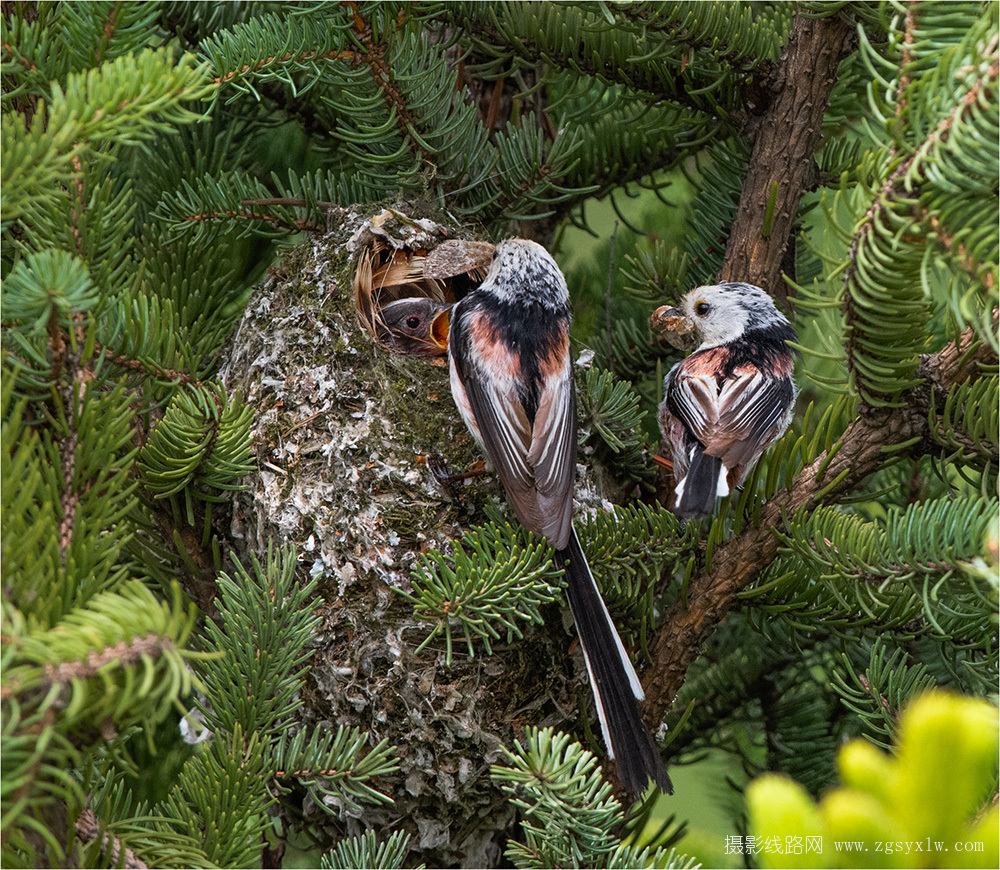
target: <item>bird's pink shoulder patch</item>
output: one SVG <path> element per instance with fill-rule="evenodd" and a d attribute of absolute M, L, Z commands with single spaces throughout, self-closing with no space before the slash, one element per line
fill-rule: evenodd
<path fill-rule="evenodd" d="M 539 367 L 543 377 L 547 380 L 551 378 L 562 378 L 566 373 L 568 368 L 569 354 L 569 334 L 567 329 L 562 329 L 555 335 L 545 348 L 540 348 L 541 354 L 539 361 Z"/>
<path fill-rule="evenodd" d="M 469 318 L 467 325 L 468 334 L 482 364 L 490 371 L 501 372 L 510 377 L 517 378 L 522 374 L 519 357 L 502 339 L 490 316 L 483 311 L 475 311 Z"/>
<path fill-rule="evenodd" d="M 714 377 L 722 371 L 728 351 L 722 347 L 717 347 L 695 352 L 681 362 L 681 370 L 684 375 L 691 377 Z"/>

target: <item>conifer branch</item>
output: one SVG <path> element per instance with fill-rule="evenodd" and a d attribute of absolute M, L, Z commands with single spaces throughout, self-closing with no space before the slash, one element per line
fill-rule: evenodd
<path fill-rule="evenodd" d="M 959 266 L 973 279 L 982 281 L 988 290 L 993 291 L 995 287 L 994 273 L 990 267 L 993 264 L 983 264 L 974 255 L 944 224 L 939 216 L 932 213 L 927 207 L 916 207 L 914 211 L 914 217 L 922 224 L 928 225 L 932 233 L 953 258 L 954 262 Z"/>
<path fill-rule="evenodd" d="M 911 188 L 911 173 L 928 154 L 934 145 L 945 142 L 954 126 L 980 101 L 984 90 L 992 86 L 994 90 L 1000 71 L 1000 61 L 994 60 L 983 77 L 979 78 L 928 134 L 921 145 L 906 159 L 901 161 L 889 175 L 874 198 L 855 234 L 850 247 L 844 281 L 849 289 L 855 280 L 861 248 L 872 238 L 892 208 L 908 208 L 903 200 L 913 200 L 915 195 Z M 955 253 L 960 264 L 976 278 L 983 281 L 988 287 L 992 287 L 993 278 L 988 267 L 982 275 L 963 246 L 955 246 L 955 240 L 947 231 L 942 235 L 940 231 L 940 220 L 919 206 L 911 210 L 920 222 L 927 221 L 942 243 L 950 252 Z M 854 369 L 858 349 L 859 329 L 849 329 L 846 346 L 848 364 Z M 844 295 L 843 308 L 848 326 L 856 321 L 855 311 L 856 301 L 853 293 L 847 291 Z"/>
<path fill-rule="evenodd" d="M 34 72 L 38 72 L 38 67 L 27 58 L 23 56 L 20 52 L 16 51 L 14 47 L 5 41 L 0 43 L 3 50 L 7 52 L 11 59 L 20 63 L 28 70 Z"/>
<path fill-rule="evenodd" d="M 798 212 L 801 197 L 816 181 L 816 169 L 813 157 L 821 141 L 822 123 L 840 61 L 856 41 L 852 25 L 839 15 L 816 19 L 799 14 L 793 21 L 792 34 L 774 74 L 771 89 L 774 99 L 763 114 L 750 120 L 749 134 L 754 146 L 743 185 L 740 202 L 730 234 L 720 281 L 743 281 L 763 287 L 768 292 L 784 300 L 788 291 L 781 277 L 782 259 Z"/>
<path fill-rule="evenodd" d="M 56 382 L 60 381 L 65 360 L 67 345 L 59 322 L 58 309 L 52 305 L 48 319 L 47 328 L 49 339 L 49 350 L 52 380 Z"/>
<path fill-rule="evenodd" d="M 788 516 L 805 507 L 812 507 L 855 489 L 884 464 L 887 435 L 896 443 L 915 440 L 908 450 L 913 456 L 925 453 L 925 441 L 930 438 L 929 413 L 932 392 L 942 395 L 996 361 L 991 349 L 978 341 L 971 329 L 966 329 L 957 341 L 944 346 L 938 353 L 923 356 L 917 372 L 924 382 L 907 393 L 907 402 L 901 407 L 872 408 L 863 405 L 857 418 L 850 424 L 839 442 L 800 472 L 792 487 L 765 504 L 760 511 L 760 522 L 715 548 L 711 569 L 690 580 L 687 607 L 677 603 L 656 630 L 650 649 L 652 664 L 643 681 L 647 697 L 645 712 L 648 721 L 660 723 L 681 685 L 689 665 L 693 662 L 712 633 L 738 601 L 738 596 L 778 555 L 779 542 L 773 532 Z"/>
<path fill-rule="evenodd" d="M 63 485 L 61 500 L 62 519 L 59 530 L 59 544 L 62 563 L 65 569 L 67 558 L 67 553 L 72 543 L 79 496 L 74 489 L 78 435 L 76 427 L 76 385 L 82 386 L 94 376 L 89 362 L 81 368 L 80 361 L 83 342 L 82 314 L 78 312 L 73 315 L 77 352 L 71 353 L 72 344 L 65 341 L 60 331 L 58 343 L 53 338 L 53 350 L 61 346 L 63 366 L 73 372 L 70 384 L 64 384 L 61 389 L 68 429 L 67 436 L 62 439 L 59 448 Z M 52 319 L 50 318 L 50 336 L 52 328 Z M 82 389 L 79 399 L 83 401 Z M 53 306 L 53 317 L 57 311 Z"/>
<path fill-rule="evenodd" d="M 580 51 L 581 33 L 587 33 L 594 23 L 586 18 L 588 10 L 563 11 L 570 23 L 569 27 L 551 28 L 547 17 L 556 14 L 544 4 L 525 4 L 508 12 L 496 6 L 490 14 L 470 14 L 455 3 L 456 12 L 447 3 L 441 11 L 457 26 L 461 27 L 486 56 L 494 57 L 511 53 L 533 67 L 570 70 L 608 84 L 618 85 L 630 91 L 650 94 L 650 102 L 661 100 L 698 112 L 725 112 L 727 107 L 719 105 L 720 89 L 715 89 L 721 68 L 713 71 L 715 78 L 691 76 L 694 82 L 684 82 L 680 74 L 687 72 L 690 54 L 671 56 L 671 46 L 666 42 L 654 49 L 662 66 L 673 64 L 680 73 L 676 76 L 663 76 L 658 65 L 621 62 L 626 58 L 641 54 L 649 55 L 650 48 L 644 32 L 637 36 L 622 25 L 618 31 L 623 43 L 619 57 L 597 51 Z M 514 15 L 530 16 L 530 20 L 514 19 Z M 517 27 L 516 39 L 507 31 Z M 714 96 L 704 94 L 705 90 L 715 90 Z"/>
<path fill-rule="evenodd" d="M 900 72 L 896 89 L 896 118 L 900 117 L 906 105 L 906 99 L 905 94 L 911 80 L 909 72 L 909 66 L 911 62 L 911 49 L 914 39 L 914 30 L 916 23 L 915 10 L 919 0 L 910 0 L 905 17 L 904 28 L 903 48 L 900 63 Z"/>
<path fill-rule="evenodd" d="M 693 31 L 684 24 L 689 24 L 690 16 L 685 16 L 682 9 L 673 15 L 674 10 L 670 8 L 653 11 L 649 8 L 649 4 L 622 4 L 615 8 L 616 15 L 639 26 L 644 32 L 658 33 L 681 41 L 693 51 L 705 51 L 713 53 L 715 57 L 736 62 L 742 59 L 748 66 L 752 66 L 757 60 L 735 45 L 719 45 L 719 40 Z M 738 10 L 730 9 L 729 15 L 738 14 Z"/>
<path fill-rule="evenodd" d="M 102 851 L 106 852 L 110 861 L 110 866 L 127 868 L 125 870 L 145 870 L 149 866 L 144 862 L 129 848 L 123 845 L 122 841 L 105 831 L 102 840 Z M 101 833 L 101 825 L 97 817 L 90 808 L 84 808 L 77 820 L 75 826 L 76 835 L 85 844 L 95 841 Z"/>
<path fill-rule="evenodd" d="M 239 69 L 232 70 L 221 76 L 213 77 L 213 83 L 217 85 L 227 83 L 237 76 L 258 71 L 275 63 L 285 63 L 292 62 L 299 63 L 311 60 L 348 60 L 353 63 L 372 62 L 368 55 L 369 54 L 348 50 L 322 52 L 318 51 L 307 51 L 296 53 L 289 53 L 279 56 L 270 56 L 263 59 L 254 65 L 245 65 Z"/>
<path fill-rule="evenodd" d="M 62 441 L 60 445 L 60 462 L 64 485 L 64 489 L 61 496 L 61 505 L 62 519 L 59 530 L 59 543 L 63 568 L 66 564 L 67 552 L 72 542 L 76 509 L 79 502 L 79 498 L 73 489 L 73 482 L 75 474 L 76 449 L 78 436 L 74 427 Z"/>
<path fill-rule="evenodd" d="M 423 147 L 411 131 L 419 126 L 417 119 L 411 111 L 405 96 L 395 83 L 392 69 L 385 59 L 386 47 L 376 45 L 373 39 L 372 26 L 362 17 L 356 2 L 345 3 L 351 9 L 356 36 L 368 50 L 354 59 L 353 65 L 368 64 L 375 84 L 381 91 L 388 106 L 396 111 L 396 124 L 404 138 L 422 162 L 426 155 Z"/>
<path fill-rule="evenodd" d="M 203 383 L 184 372 L 164 367 L 156 366 L 149 362 L 136 359 L 115 353 L 113 349 L 101 346 L 99 342 L 95 342 L 95 351 L 102 353 L 109 357 L 114 364 L 131 371 L 146 375 L 153 375 L 167 378 L 187 386 L 200 387 Z"/>
<path fill-rule="evenodd" d="M 309 207 L 310 203 L 305 200 L 300 198 L 278 197 L 273 197 L 269 198 L 244 199 L 240 204 L 251 205 L 280 205 L 290 207 Z M 318 208 L 337 209 L 342 207 L 338 204 L 333 202 L 323 201 L 317 201 L 313 205 Z"/>
<path fill-rule="evenodd" d="M 983 90 L 992 84 L 994 88 L 1000 71 L 1000 61 L 994 60 L 983 77 L 978 79 L 961 98 L 951 112 L 945 115 L 931 131 L 918 149 L 894 169 L 875 198 L 865 217 L 865 222 L 859 229 L 852 247 L 852 252 L 856 250 L 858 239 L 872 231 L 874 219 L 880 211 L 884 210 L 888 202 L 899 197 L 906 192 L 903 186 L 903 181 L 917 162 L 927 154 L 932 146 L 947 139 L 956 122 L 964 116 L 979 102 Z"/>
<path fill-rule="evenodd" d="M 120 2 L 114 2 L 109 5 L 109 12 L 102 29 L 102 37 L 100 43 L 96 46 L 94 52 L 95 60 L 98 64 L 104 60 L 104 53 L 115 32 L 120 4 Z"/>
<path fill-rule="evenodd" d="M 174 650 L 175 646 L 170 638 L 154 634 L 149 634 L 143 637 L 132 638 L 101 650 L 89 652 L 85 661 L 62 662 L 58 664 L 46 663 L 44 678 L 48 685 L 56 685 L 63 686 L 75 680 L 84 680 L 96 676 L 102 668 L 116 661 L 120 667 L 139 663 L 146 657 L 157 658 L 163 654 Z"/>
<path fill-rule="evenodd" d="M 223 210 L 219 211 L 194 214 L 178 220 L 179 223 L 197 223 L 223 219 L 241 219 L 249 221 L 263 221 L 293 231 L 323 231 L 324 227 L 302 219 L 285 219 L 278 215 L 249 211 Z"/>

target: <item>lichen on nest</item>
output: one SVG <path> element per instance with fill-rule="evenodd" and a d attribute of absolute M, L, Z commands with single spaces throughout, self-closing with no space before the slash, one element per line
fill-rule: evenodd
<path fill-rule="evenodd" d="M 502 829 L 514 816 L 506 798 L 488 779 L 489 766 L 516 735 L 516 728 L 546 715 L 556 722 L 574 715 L 566 653 L 569 641 L 556 606 L 551 608 L 549 628 L 531 628 L 515 650 L 498 643 L 493 657 L 471 661 L 458 656 L 448 669 L 436 644 L 414 655 L 429 626 L 416 622 L 411 605 L 392 589 L 407 588 L 415 560 L 426 547 L 446 548 L 471 521 L 485 522 L 484 504 L 502 504 L 497 483 L 487 476 L 464 486 L 459 504 L 440 487 L 426 465 L 425 457 L 438 452 L 453 470 L 463 470 L 480 457 L 451 400 L 446 368 L 380 348 L 355 318 L 349 241 L 364 238 L 365 211 L 347 210 L 338 229 L 289 249 L 249 304 L 223 373 L 228 389 L 241 391 L 255 412 L 253 435 L 259 472 L 235 499 L 232 533 L 238 548 L 264 550 L 271 540 L 295 545 L 303 573 L 319 578 L 321 624 L 315 638 L 310 674 L 302 688 L 306 720 L 356 726 L 395 746 L 401 770 L 376 784 L 396 802 L 387 808 L 365 809 L 364 826 L 388 831 L 402 824 L 415 835 L 414 846 L 428 864 L 488 866 L 500 860 Z M 307 820 L 333 837 L 360 832 L 362 825 L 345 803 L 331 816 L 306 800 Z M 441 226 L 437 220 L 396 220 L 391 216 L 380 225 L 396 242 Z"/>

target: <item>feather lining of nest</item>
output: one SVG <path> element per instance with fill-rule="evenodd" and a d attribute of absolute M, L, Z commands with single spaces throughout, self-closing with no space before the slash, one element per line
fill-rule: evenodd
<path fill-rule="evenodd" d="M 356 307 L 360 323 L 382 345 L 400 353 L 400 344 L 385 341 L 388 327 L 381 313 L 387 305 L 405 298 L 424 298 L 447 304 L 453 303 L 485 278 L 496 246 L 486 242 L 455 240 L 446 241 L 429 252 L 424 249 L 393 248 L 384 238 L 373 237 L 358 254 L 353 286 Z"/>

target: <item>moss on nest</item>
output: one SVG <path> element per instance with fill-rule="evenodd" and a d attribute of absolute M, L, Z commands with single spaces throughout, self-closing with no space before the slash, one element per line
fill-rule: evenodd
<path fill-rule="evenodd" d="M 459 654 L 447 669 L 440 649 L 429 647 L 418 656 L 413 652 L 432 627 L 415 619 L 411 604 L 393 591 L 406 586 L 418 554 L 428 547 L 446 548 L 469 524 L 486 522 L 485 505 L 501 496 L 497 481 L 488 476 L 461 487 L 458 503 L 435 481 L 425 458 L 437 452 L 456 473 L 482 458 L 451 400 L 447 367 L 396 355 L 378 346 L 355 317 L 349 242 L 361 233 L 370 213 L 348 212 L 338 231 L 292 248 L 250 302 L 224 374 L 231 389 L 240 389 L 257 412 L 253 433 L 260 470 L 249 491 L 235 497 L 234 534 L 245 548 L 263 549 L 271 539 L 296 545 L 303 574 L 319 578 L 321 623 L 303 696 L 307 720 L 357 726 L 396 747 L 401 771 L 376 785 L 396 801 L 390 808 L 365 809 L 365 825 L 385 832 L 403 825 L 416 835 L 415 847 L 428 866 L 488 866 L 501 860 L 503 827 L 514 819 L 508 799 L 489 781 L 488 768 L 525 725 L 544 719 L 557 725 L 575 717 L 575 681 L 559 607 L 550 607 L 543 627 L 531 626 L 516 645 L 496 644 L 494 656 L 469 660 Z M 328 815 L 308 802 L 302 808 L 309 822 L 332 838 L 360 832 L 360 825 L 345 806 Z M 402 234 L 408 229 L 403 221 L 390 232 Z"/>

